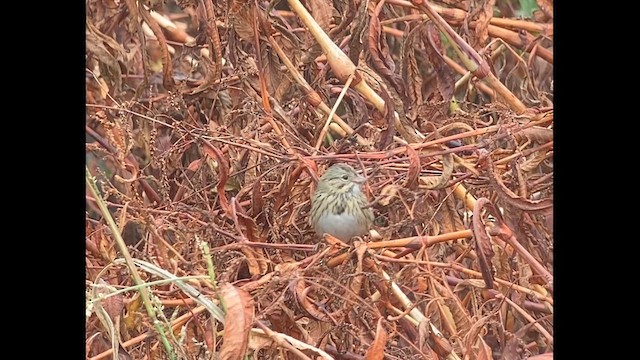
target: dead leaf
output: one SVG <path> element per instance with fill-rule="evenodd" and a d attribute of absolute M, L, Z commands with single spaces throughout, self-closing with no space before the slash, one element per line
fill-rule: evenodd
<path fill-rule="evenodd" d="M 492 259 L 495 254 L 492 248 L 491 241 L 486 231 L 481 211 L 485 205 L 493 205 L 487 198 L 479 198 L 476 203 L 473 212 L 473 228 L 474 238 L 478 260 L 484 281 L 486 285 L 486 289 L 493 289 L 494 267 L 493 269 Z"/>
<path fill-rule="evenodd" d="M 378 201 L 379 204 L 384 207 L 389 205 L 393 200 L 397 198 L 397 194 L 398 192 L 401 188 L 401 186 L 396 184 L 390 184 L 383 187 L 380 192 L 380 198 Z"/>
<path fill-rule="evenodd" d="M 383 317 L 378 319 L 376 330 L 376 335 L 374 340 L 369 348 L 365 354 L 365 360 L 380 360 L 384 359 L 384 351 L 387 340 L 387 333 L 382 324 Z"/>
<path fill-rule="evenodd" d="M 245 358 L 249 339 L 249 335 L 255 316 L 255 311 L 253 298 L 249 293 L 242 289 L 234 286 L 229 283 L 226 283 L 221 286 L 221 299 L 225 308 L 225 320 L 223 342 L 220 351 L 220 360 L 241 360 Z"/>
<path fill-rule="evenodd" d="M 395 73 L 395 63 L 393 59 L 390 55 L 387 43 L 382 38 L 382 27 L 379 18 L 382 8 L 385 2 L 381 1 L 376 5 L 373 14 L 370 19 L 367 47 L 373 66 L 380 74 L 383 77 L 389 82 L 401 99 L 406 98 L 406 91 L 401 77 Z"/>
<path fill-rule="evenodd" d="M 432 23 L 428 23 L 424 30 L 425 37 L 427 40 L 425 43 L 426 54 L 434 69 L 437 81 L 437 88 L 441 97 L 443 104 L 444 105 L 448 106 L 449 101 L 452 99 L 455 87 L 455 81 L 454 74 L 450 67 L 446 62 L 442 54 L 445 50 L 440 39 L 440 34 Z"/>
<path fill-rule="evenodd" d="M 226 195 L 225 188 L 226 183 L 229 177 L 229 166 L 227 160 L 219 150 L 207 141 L 203 140 L 203 144 L 202 149 L 210 158 L 216 160 L 219 168 L 219 181 L 217 187 L 217 192 L 220 204 L 221 207 L 226 215 L 230 217 L 231 215 L 231 209 Z"/>
<path fill-rule="evenodd" d="M 258 31 L 254 29 L 253 12 L 254 2 L 246 0 L 229 1 L 229 18 L 233 29 L 242 40 L 253 43 L 254 41 L 254 31 Z"/>
<path fill-rule="evenodd" d="M 409 168 L 407 172 L 406 179 L 404 186 L 412 190 L 416 188 L 421 168 L 420 159 L 417 152 L 410 146 L 405 146 L 409 161 Z"/>
<path fill-rule="evenodd" d="M 477 357 L 475 357 L 479 360 L 493 360 L 493 353 L 491 349 L 486 343 L 482 337 L 478 336 L 477 338 L 480 345 L 477 353 Z"/>

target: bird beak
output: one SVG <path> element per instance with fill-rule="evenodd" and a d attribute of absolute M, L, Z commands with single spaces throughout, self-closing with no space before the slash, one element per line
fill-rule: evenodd
<path fill-rule="evenodd" d="M 360 175 L 358 175 L 353 179 L 353 183 L 354 182 L 358 184 L 362 184 L 368 179 Z"/>

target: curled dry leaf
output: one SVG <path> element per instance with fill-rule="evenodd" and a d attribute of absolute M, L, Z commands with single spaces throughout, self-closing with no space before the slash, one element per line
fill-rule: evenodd
<path fill-rule="evenodd" d="M 517 195 L 506 186 L 500 178 L 500 176 L 496 173 L 496 169 L 491 159 L 487 157 L 487 161 L 489 173 L 490 182 L 495 185 L 495 189 L 498 190 L 498 194 L 507 202 L 517 208 L 531 213 L 542 214 L 549 214 L 553 209 L 553 199 L 549 198 L 538 200 L 530 200 Z"/>
<path fill-rule="evenodd" d="M 220 359 L 227 360 L 240 360 L 245 358 L 249 339 L 249 335 L 255 316 L 255 310 L 252 296 L 244 290 L 225 282 L 221 287 L 221 297 L 226 310 L 223 342 L 220 351 Z"/>
<path fill-rule="evenodd" d="M 409 161 L 409 168 L 404 186 L 408 188 L 413 190 L 416 188 L 421 168 L 420 159 L 416 151 L 410 146 L 406 146 L 407 153 Z"/>
<path fill-rule="evenodd" d="M 420 177 L 420 180 L 426 189 L 440 189 L 445 187 L 448 183 L 453 173 L 454 167 L 454 161 L 452 153 L 448 153 L 443 155 L 443 170 L 441 176 L 430 176 Z"/>
<path fill-rule="evenodd" d="M 295 297 L 298 304 L 308 315 L 315 319 L 319 321 L 327 322 L 331 322 L 331 319 L 324 313 L 318 310 L 311 302 L 307 295 L 312 288 L 307 287 L 305 282 L 301 279 L 298 279 L 293 286 L 292 289 L 294 292 Z"/>

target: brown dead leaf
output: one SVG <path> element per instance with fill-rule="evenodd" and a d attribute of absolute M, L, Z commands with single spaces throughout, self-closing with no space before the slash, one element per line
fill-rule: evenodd
<path fill-rule="evenodd" d="M 308 4 L 311 13 L 317 24 L 327 33 L 329 33 L 332 16 L 333 8 L 332 2 L 327 0 L 309 0 Z"/>
<path fill-rule="evenodd" d="M 265 274 L 268 270 L 268 259 L 266 259 L 262 251 L 259 249 L 250 248 L 245 246 L 241 248 L 241 252 L 245 255 L 249 272 L 253 276 Z"/>
<path fill-rule="evenodd" d="M 382 35 L 382 27 L 380 23 L 379 17 L 385 2 L 378 2 L 370 19 L 367 45 L 366 49 L 371 57 L 371 62 L 373 66 L 385 80 L 387 80 L 401 99 L 406 99 L 406 91 L 401 77 L 395 73 L 395 63 L 389 52 L 388 46 Z"/>
<path fill-rule="evenodd" d="M 443 170 L 441 176 L 428 176 L 420 177 L 420 180 L 427 189 L 440 189 L 445 187 L 448 183 L 452 176 L 455 162 L 451 153 L 443 154 Z"/>
<path fill-rule="evenodd" d="M 505 185 L 499 174 L 497 174 L 496 168 L 491 159 L 487 159 L 489 179 L 502 199 L 519 209 L 529 212 L 531 214 L 549 214 L 553 209 L 553 198 L 545 198 L 541 200 L 532 200 L 519 196 Z"/>
<path fill-rule="evenodd" d="M 402 188 L 400 185 L 394 184 L 390 184 L 383 187 L 380 192 L 380 197 L 378 201 L 379 204 L 384 207 L 389 205 L 393 200 L 397 198 L 398 191 Z"/>
<path fill-rule="evenodd" d="M 255 316 L 255 311 L 253 298 L 249 293 L 242 289 L 234 286 L 229 283 L 226 283 L 221 286 L 221 297 L 226 311 L 225 315 L 224 336 L 222 345 L 220 351 L 220 359 L 225 360 L 240 360 L 245 358 L 249 339 L 249 335 Z"/>
<path fill-rule="evenodd" d="M 406 179 L 404 186 L 414 191 L 418 183 L 418 179 L 420 172 L 421 168 L 420 159 L 416 151 L 410 146 L 406 146 L 407 153 L 409 161 L 409 168 L 407 172 Z"/>
<path fill-rule="evenodd" d="M 479 360 L 493 360 L 493 353 L 491 349 L 486 343 L 482 337 L 477 337 L 478 341 L 480 345 L 476 357 Z"/>
<path fill-rule="evenodd" d="M 279 186 L 279 191 L 274 207 L 274 211 L 278 212 L 286 200 L 290 199 L 291 190 L 300 176 L 302 171 L 306 169 L 305 165 L 301 164 L 292 170 L 289 175 L 282 178 L 282 182 Z"/>
<path fill-rule="evenodd" d="M 454 73 L 444 59 L 443 54 L 445 50 L 440 39 L 440 34 L 432 23 L 427 23 L 427 26 L 423 29 L 424 37 L 428 40 L 424 42 L 425 44 L 425 51 L 430 63 L 433 67 L 437 82 L 437 87 L 439 94 L 444 106 L 448 106 L 449 101 L 452 99 L 455 88 L 455 82 Z"/>
<path fill-rule="evenodd" d="M 217 187 L 217 192 L 221 208 L 227 216 L 231 216 L 231 209 L 226 194 L 225 190 L 225 186 L 229 177 L 229 166 L 226 159 L 223 155 L 220 150 L 213 146 L 212 144 L 205 140 L 203 140 L 202 149 L 211 159 L 215 159 L 217 161 L 219 169 L 219 181 Z"/>
<path fill-rule="evenodd" d="M 115 95 L 120 93 L 122 86 L 122 75 L 120 65 L 118 61 L 118 57 L 123 57 L 127 50 L 112 38 L 103 33 L 95 26 L 89 22 L 87 17 L 85 39 L 85 42 L 87 51 L 93 54 L 98 60 L 101 71 L 101 76 L 105 79 L 109 81 L 109 86 L 114 90 L 110 95 Z"/>
<path fill-rule="evenodd" d="M 254 2 L 247 0 L 237 0 L 229 2 L 229 18 L 233 29 L 243 41 L 254 42 L 254 32 L 258 29 L 254 29 L 255 25 L 253 19 L 253 12 Z"/>
<path fill-rule="evenodd" d="M 438 210 L 442 215 L 442 227 L 445 232 L 452 232 L 461 230 L 465 229 L 464 225 L 462 221 L 456 208 L 456 202 L 453 196 L 448 196 L 444 201 L 443 206 Z"/>
<path fill-rule="evenodd" d="M 143 315 L 139 311 L 142 306 L 142 299 L 137 293 L 132 300 L 125 305 L 126 313 L 123 318 L 123 322 L 126 329 L 130 331 L 134 331 L 138 329 L 142 324 Z"/>
<path fill-rule="evenodd" d="M 298 304 L 307 314 L 318 321 L 331 322 L 331 318 L 324 313 L 318 310 L 311 301 L 307 294 L 310 292 L 311 288 L 307 287 L 305 281 L 301 279 L 295 281 L 295 283 L 292 288 L 294 294 Z"/>
<path fill-rule="evenodd" d="M 486 45 L 489 37 L 488 30 L 489 23 L 493 15 L 495 0 L 480 0 L 478 1 L 473 1 L 473 4 L 466 19 L 465 20 L 472 24 L 473 32 L 470 37 L 469 43 L 473 48 L 479 49 Z"/>
<path fill-rule="evenodd" d="M 380 360 L 384 359 L 384 351 L 387 340 L 387 333 L 382 324 L 383 317 L 378 319 L 376 330 L 376 335 L 374 340 L 369 348 L 365 354 L 364 360 Z"/>
<path fill-rule="evenodd" d="M 423 71 L 418 64 L 418 60 L 416 53 L 419 48 L 421 29 L 427 23 L 423 23 L 409 30 L 403 47 L 402 60 L 403 60 L 402 73 L 403 80 L 407 87 L 407 95 L 411 101 L 411 106 L 414 113 L 417 109 L 417 104 L 423 102 L 423 96 L 422 92 L 423 80 L 422 73 Z M 414 118 L 415 114 L 411 117 Z"/>
<path fill-rule="evenodd" d="M 495 254 L 492 248 L 491 241 L 486 231 L 481 212 L 483 208 L 486 204 L 493 206 L 493 205 L 487 198 L 480 198 L 477 201 L 473 210 L 473 230 L 478 260 L 484 281 L 487 289 L 493 289 L 494 268 L 493 270 L 492 258 Z"/>

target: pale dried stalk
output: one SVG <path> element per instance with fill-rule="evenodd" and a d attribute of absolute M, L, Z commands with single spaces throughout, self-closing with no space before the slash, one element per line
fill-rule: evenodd
<path fill-rule="evenodd" d="M 287 349 L 302 359 L 311 359 L 299 350 L 308 350 L 316 353 L 326 360 L 333 360 L 334 358 L 323 350 L 303 342 L 288 335 L 271 330 L 260 321 L 256 321 L 256 323 L 261 329 L 251 329 L 251 333 L 255 335 L 256 334 L 269 336 L 275 343 Z"/>
<path fill-rule="evenodd" d="M 338 79 L 344 83 L 350 76 L 354 76 L 353 88 L 360 93 L 363 97 L 371 102 L 377 110 L 384 112 L 385 106 L 385 102 L 366 82 L 357 70 L 355 65 L 329 37 L 318 24 L 302 4 L 297 0 L 288 0 L 289 6 L 299 17 L 319 44 L 327 58 L 327 61 Z M 395 127 L 405 139 L 410 142 L 419 142 L 426 137 L 413 129 L 406 129 L 400 120 L 398 114 L 394 110 Z"/>
<path fill-rule="evenodd" d="M 425 315 L 416 308 L 408 297 L 404 294 L 400 288 L 396 283 L 392 281 L 388 274 L 384 271 L 382 271 L 383 278 L 387 281 L 391 282 L 392 291 L 398 300 L 402 303 L 404 308 L 407 309 L 411 308 L 409 314 L 406 318 L 417 326 L 419 324 L 425 321 L 427 321 L 429 324 L 431 332 L 437 337 L 444 339 L 445 338 L 441 331 L 432 324 Z M 446 359 L 455 360 L 460 360 L 459 356 L 452 350 L 446 357 Z"/>
<path fill-rule="evenodd" d="M 505 300 L 511 306 L 522 316 L 538 330 L 547 340 L 549 344 L 553 344 L 553 336 L 535 319 L 528 313 L 523 309 L 507 297 L 502 294 L 496 294 L 496 298 Z"/>
<path fill-rule="evenodd" d="M 318 137 L 317 141 L 315 145 L 315 150 L 319 150 L 325 135 L 333 116 L 335 113 L 348 89 L 354 78 L 352 74 L 347 80 L 343 88 L 338 97 L 338 98 L 330 112 L 326 121 Z"/>
<path fill-rule="evenodd" d="M 304 90 L 305 94 L 309 96 L 309 102 L 320 110 L 326 114 L 331 114 L 331 110 L 326 103 L 325 104 L 317 93 L 300 74 L 297 69 L 290 60 L 279 45 L 272 36 L 268 37 L 269 42 L 285 65 L 294 79 Z M 331 119 L 343 129 L 346 134 L 352 135 L 355 131 L 348 124 L 337 115 L 334 112 Z M 361 145 L 368 147 L 372 145 L 366 140 L 356 133 L 356 141 Z"/>

